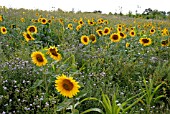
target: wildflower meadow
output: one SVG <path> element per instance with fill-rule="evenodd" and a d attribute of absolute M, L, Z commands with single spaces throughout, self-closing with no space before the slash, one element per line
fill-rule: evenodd
<path fill-rule="evenodd" d="M 109 14 L 73 12 L 65 12 L 61 10 L 55 11 L 32 10 L 22 9 L 16 9 L 0 7 L 0 114 L 44 114 L 101 114 L 170 114 L 170 20 L 166 19 L 146 19 L 141 17 L 132 17 Z"/>

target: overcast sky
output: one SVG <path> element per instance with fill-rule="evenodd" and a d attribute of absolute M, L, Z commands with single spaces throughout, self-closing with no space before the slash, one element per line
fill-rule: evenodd
<path fill-rule="evenodd" d="M 14 8 L 21 8 L 36 9 L 49 10 L 56 9 L 60 8 L 65 11 L 70 11 L 74 8 L 75 11 L 80 11 L 78 10 L 85 11 L 90 11 L 99 10 L 103 12 L 103 13 L 107 13 L 112 12 L 112 13 L 116 12 L 118 13 L 120 12 L 120 8 L 122 7 L 122 11 L 123 13 L 127 13 L 131 10 L 134 14 L 137 9 L 139 13 L 141 13 L 147 8 L 156 9 L 160 11 L 170 11 L 170 6 L 168 0 L 0 0 L 0 6 L 4 6 Z M 54 7 L 56 8 L 51 8 Z"/>

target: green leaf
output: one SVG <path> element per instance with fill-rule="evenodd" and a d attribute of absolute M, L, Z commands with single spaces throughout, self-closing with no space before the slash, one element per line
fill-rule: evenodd
<path fill-rule="evenodd" d="M 110 101 L 107 97 L 107 94 L 106 96 L 103 92 L 102 95 L 103 106 L 104 106 L 106 112 L 110 114 L 112 113 L 112 107 L 110 103 Z"/>
<path fill-rule="evenodd" d="M 156 97 L 154 101 L 155 102 L 161 98 L 166 96 L 165 95 L 161 95 L 157 97 Z"/>
<path fill-rule="evenodd" d="M 33 89 L 41 85 L 43 81 L 44 80 L 41 80 L 37 79 L 36 82 L 34 82 L 33 86 L 30 88 Z"/>
<path fill-rule="evenodd" d="M 70 105 L 73 101 L 73 99 L 65 99 L 64 101 L 57 106 L 57 111 L 61 111 L 61 110 L 65 109 L 70 106 Z"/>
<path fill-rule="evenodd" d="M 101 109 L 97 108 L 90 108 L 92 109 L 87 109 L 87 110 L 79 114 L 83 114 L 94 111 L 97 112 L 104 114 L 104 113 Z"/>
<path fill-rule="evenodd" d="M 72 112 L 72 114 L 79 114 L 79 111 L 77 109 L 73 109 Z"/>

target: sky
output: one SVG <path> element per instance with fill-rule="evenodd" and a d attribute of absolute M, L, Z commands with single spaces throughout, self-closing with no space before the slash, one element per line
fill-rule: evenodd
<path fill-rule="evenodd" d="M 145 9 L 150 8 L 154 10 L 155 9 L 159 10 L 160 11 L 170 11 L 170 6 L 167 4 L 169 3 L 168 0 L 0 0 L 0 6 L 5 6 L 8 8 L 23 8 L 32 9 L 51 10 L 56 10 L 59 8 L 65 11 L 72 11 L 74 7 L 74 10 L 75 12 L 80 11 L 84 12 L 85 11 L 93 12 L 95 10 L 99 10 L 103 12 L 101 13 L 105 13 L 107 14 L 110 12 L 115 13 L 115 12 L 119 13 L 121 9 L 122 13 L 126 14 L 130 11 L 132 11 L 133 14 L 137 9 L 138 13 L 142 13 Z"/>

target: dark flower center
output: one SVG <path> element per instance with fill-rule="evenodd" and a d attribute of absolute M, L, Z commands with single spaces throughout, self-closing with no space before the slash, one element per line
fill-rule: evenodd
<path fill-rule="evenodd" d="M 147 39 L 142 39 L 143 44 L 144 43 L 148 43 L 150 41 Z"/>
<path fill-rule="evenodd" d="M 71 80 L 65 79 L 63 81 L 63 87 L 64 89 L 69 91 L 73 89 L 74 86 L 72 82 L 69 81 Z"/>
<path fill-rule="evenodd" d="M 36 57 L 37 61 L 39 62 L 43 62 L 44 61 L 42 55 L 41 54 L 37 54 Z"/>
<path fill-rule="evenodd" d="M 113 34 L 112 39 L 117 40 L 118 40 L 118 35 L 114 35 Z"/>
<path fill-rule="evenodd" d="M 27 38 L 30 39 L 31 39 L 31 36 L 28 34 L 26 34 Z"/>
<path fill-rule="evenodd" d="M 30 27 L 29 30 L 31 32 L 35 32 L 35 28 L 34 27 Z"/>

